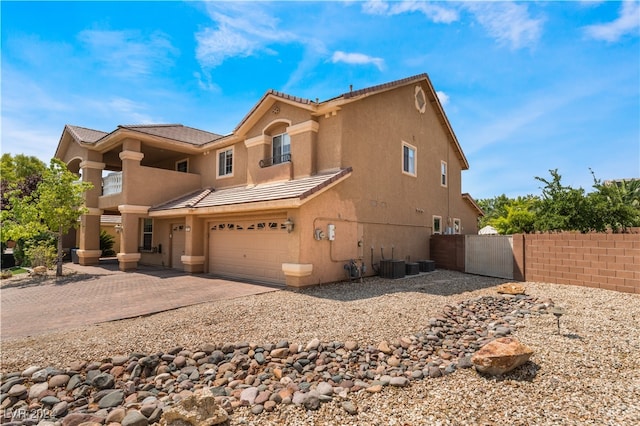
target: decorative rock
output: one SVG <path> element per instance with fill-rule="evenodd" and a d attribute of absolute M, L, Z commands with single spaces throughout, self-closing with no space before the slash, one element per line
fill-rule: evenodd
<path fill-rule="evenodd" d="M 319 397 L 316 392 L 311 391 L 303 401 L 303 405 L 305 409 L 314 411 L 320 408 L 320 401 Z"/>
<path fill-rule="evenodd" d="M 288 356 L 289 350 L 288 346 L 285 348 L 277 348 L 271 351 L 270 354 L 271 357 L 280 359 L 285 358 Z"/>
<path fill-rule="evenodd" d="M 240 398 L 240 402 L 245 402 L 249 405 L 253 405 L 258 394 L 258 389 L 255 387 L 252 387 L 244 389 L 241 393 Z"/>
<path fill-rule="evenodd" d="M 316 389 L 320 395 L 325 395 L 329 396 L 333 394 L 333 388 L 329 383 L 325 382 L 319 382 Z"/>
<path fill-rule="evenodd" d="M 358 409 L 356 405 L 353 402 L 349 401 L 345 401 L 342 403 L 342 407 L 348 414 L 352 415 L 356 415 L 358 413 Z"/>
<path fill-rule="evenodd" d="M 405 377 L 392 377 L 389 383 L 391 386 L 400 387 L 405 387 L 409 385 L 409 380 Z"/>
<path fill-rule="evenodd" d="M 121 390 L 116 390 L 109 393 L 105 396 L 100 399 L 99 404 L 99 408 L 103 409 L 104 408 L 109 408 L 116 407 L 124 402 L 124 392 Z"/>
<path fill-rule="evenodd" d="M 106 424 L 117 423 L 121 423 L 124 418 L 126 414 L 126 409 L 122 408 L 115 408 L 114 410 L 110 411 L 105 420 Z"/>
<path fill-rule="evenodd" d="M 49 388 L 54 388 L 59 387 L 66 386 L 70 379 L 70 376 L 65 374 L 60 374 L 62 375 L 56 375 L 52 377 L 49 381 L 48 386 L 49 384 Z"/>
<path fill-rule="evenodd" d="M 77 426 L 82 423 L 89 422 L 96 422 L 101 423 L 103 419 L 93 415 L 85 413 L 72 413 L 65 416 L 62 420 L 62 426 Z"/>
<path fill-rule="evenodd" d="M 108 389 L 113 387 L 114 383 L 114 377 L 107 373 L 102 373 L 95 376 L 91 382 L 93 386 L 99 389 Z"/>
<path fill-rule="evenodd" d="M 137 410 L 130 410 L 123 419 L 121 423 L 122 426 L 148 426 L 148 419 L 144 416 Z"/>
<path fill-rule="evenodd" d="M 254 405 L 251 409 L 252 414 L 258 415 L 262 413 L 264 409 L 264 406 L 260 404 L 256 404 L 258 405 Z"/>
<path fill-rule="evenodd" d="M 31 377 L 33 373 L 42 369 L 38 366 L 30 366 L 21 373 L 21 376 L 26 377 Z"/>
<path fill-rule="evenodd" d="M 29 389 L 28 396 L 31 400 L 39 398 L 40 395 L 47 390 L 48 390 L 48 383 L 44 382 L 40 382 L 42 383 L 37 383 L 32 385 Z"/>
<path fill-rule="evenodd" d="M 389 344 L 386 340 L 381 342 L 380 342 L 378 346 L 378 350 L 383 353 L 388 355 L 392 353 L 392 351 L 389 346 Z"/>
<path fill-rule="evenodd" d="M 22 398 L 20 397 L 27 396 L 27 387 L 21 384 L 15 384 L 9 389 L 8 394 L 11 397 Z"/>
<path fill-rule="evenodd" d="M 226 411 L 218 405 L 213 396 L 207 388 L 198 391 L 192 395 L 182 400 L 177 404 L 167 409 L 163 414 L 160 421 L 161 426 L 210 426 L 223 424 L 228 421 L 228 415 Z"/>
<path fill-rule="evenodd" d="M 317 350 L 321 343 L 319 339 L 315 338 L 308 342 L 308 343 L 305 348 L 305 351 L 308 352 Z"/>
<path fill-rule="evenodd" d="M 525 294 L 525 288 L 522 284 L 512 283 L 508 283 L 498 286 L 497 291 L 497 292 L 501 294 L 517 295 L 521 295 Z"/>
<path fill-rule="evenodd" d="M 62 417 L 67 413 L 68 409 L 68 404 L 66 401 L 62 401 L 56 404 L 55 404 L 51 410 L 51 415 L 54 417 L 58 418 Z"/>
<path fill-rule="evenodd" d="M 490 375 L 497 375 L 504 374 L 527 362 L 533 353 L 532 349 L 518 341 L 517 339 L 509 337 L 504 337 L 495 340 L 485 345 L 471 357 L 471 361 L 479 372 Z"/>
<path fill-rule="evenodd" d="M 378 385 L 374 385 L 366 388 L 366 392 L 373 393 L 378 393 L 382 391 L 383 387 L 383 385 L 379 384 Z"/>

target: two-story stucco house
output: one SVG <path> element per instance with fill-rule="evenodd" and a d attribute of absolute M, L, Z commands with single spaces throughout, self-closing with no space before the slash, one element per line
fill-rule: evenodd
<path fill-rule="evenodd" d="M 470 167 L 426 73 L 366 89 L 351 91 L 325 101 L 312 101 L 269 90 L 246 115 L 231 134 L 224 136 L 179 125 L 124 125 L 109 133 L 68 125 L 64 129 L 55 155 L 95 186 L 85 197 L 89 212 L 80 219 L 78 256 L 81 264 L 97 264 L 100 255 L 98 238 L 101 214 L 121 215 L 119 265 L 121 270 L 135 269 L 139 263 L 156 265 L 235 278 L 296 286 L 305 286 L 346 279 L 344 265 L 352 259 L 360 259 L 372 275 L 381 259 L 429 259 L 429 236 L 435 233 L 477 233 L 477 217 L 482 213 L 469 195 L 461 193 L 461 172 Z"/>

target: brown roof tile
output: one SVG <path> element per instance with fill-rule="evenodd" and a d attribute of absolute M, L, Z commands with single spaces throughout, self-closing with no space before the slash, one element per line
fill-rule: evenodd
<path fill-rule="evenodd" d="M 182 124 L 152 124 L 150 125 L 121 125 L 117 128 L 121 128 L 170 139 L 196 145 L 202 145 L 224 137 L 218 134 L 205 131 L 181 125 Z"/>
<path fill-rule="evenodd" d="M 66 127 L 75 139 L 81 142 L 89 143 L 93 143 L 100 139 L 109 133 L 77 126 L 70 125 L 66 125 Z"/>
<path fill-rule="evenodd" d="M 150 211 L 156 211 L 186 208 L 200 208 L 221 206 L 298 198 L 304 199 L 319 191 L 351 173 L 351 167 L 334 172 L 324 173 L 299 179 L 281 182 L 217 190 L 210 189 L 200 190 L 183 197 L 151 208 Z"/>

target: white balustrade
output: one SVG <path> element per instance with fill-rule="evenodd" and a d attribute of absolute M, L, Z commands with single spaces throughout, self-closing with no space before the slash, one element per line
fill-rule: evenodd
<path fill-rule="evenodd" d="M 102 179 L 103 181 L 103 190 L 102 194 L 105 195 L 120 193 L 122 192 L 122 172 L 112 172 Z"/>

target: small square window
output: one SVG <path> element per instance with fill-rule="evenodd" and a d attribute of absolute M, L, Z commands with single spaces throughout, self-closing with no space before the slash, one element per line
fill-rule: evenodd
<path fill-rule="evenodd" d="M 402 157 L 403 161 L 402 166 L 403 173 L 409 174 L 415 176 L 416 174 L 416 148 L 408 144 L 403 142 L 403 153 Z"/>
<path fill-rule="evenodd" d="M 441 186 L 445 187 L 448 185 L 447 168 L 447 164 L 445 161 L 441 161 L 441 173 L 440 182 Z"/>
<path fill-rule="evenodd" d="M 217 158 L 218 164 L 218 177 L 229 176 L 233 176 L 233 150 L 232 148 L 226 149 L 218 152 L 218 156 Z"/>
<path fill-rule="evenodd" d="M 187 173 L 188 171 L 188 161 L 186 158 L 185 160 L 177 161 L 176 164 L 176 171 L 181 172 Z"/>

